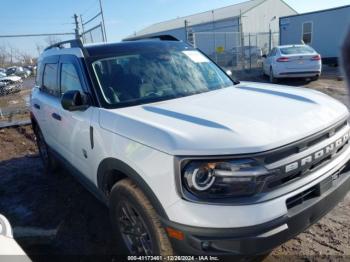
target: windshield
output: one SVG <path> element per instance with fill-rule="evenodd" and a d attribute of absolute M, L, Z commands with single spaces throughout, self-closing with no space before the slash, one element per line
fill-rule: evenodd
<path fill-rule="evenodd" d="M 169 50 L 153 51 L 141 51 L 136 53 L 99 59 L 92 63 L 93 68 L 104 99 L 110 107 L 114 108 L 142 104 L 176 98 L 206 92 L 223 88 L 233 85 L 233 81 L 219 68 L 202 54 L 195 50 Z"/>
<path fill-rule="evenodd" d="M 295 54 L 306 54 L 315 53 L 315 50 L 308 46 L 294 46 L 292 47 L 288 47 L 282 48 L 280 49 L 282 54 L 286 55 Z"/>

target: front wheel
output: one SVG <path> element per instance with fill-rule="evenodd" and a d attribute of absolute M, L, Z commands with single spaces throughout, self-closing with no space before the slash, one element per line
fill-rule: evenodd
<path fill-rule="evenodd" d="M 116 250 L 118 254 L 127 255 L 159 255 L 164 256 L 169 255 L 173 255 L 173 250 L 170 242 L 154 208 L 141 190 L 129 179 L 124 179 L 116 184 L 111 190 L 110 199 L 110 214 L 115 236 L 117 241 L 117 245 Z"/>

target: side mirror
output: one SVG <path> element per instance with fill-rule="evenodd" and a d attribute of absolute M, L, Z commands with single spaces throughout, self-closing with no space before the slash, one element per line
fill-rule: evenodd
<path fill-rule="evenodd" d="M 89 99 L 88 95 L 82 93 L 76 90 L 72 90 L 74 91 L 68 91 L 64 93 L 61 100 L 61 104 L 64 109 L 68 111 L 83 111 L 87 109 L 90 105 Z"/>
<path fill-rule="evenodd" d="M 227 70 L 226 73 L 229 77 L 233 77 L 231 76 L 233 75 L 231 70 Z"/>
<path fill-rule="evenodd" d="M 267 55 L 265 54 L 262 55 L 263 58 L 267 58 Z"/>

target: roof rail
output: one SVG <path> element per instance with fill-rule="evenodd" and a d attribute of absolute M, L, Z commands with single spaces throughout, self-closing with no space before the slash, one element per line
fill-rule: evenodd
<path fill-rule="evenodd" d="M 82 40 L 76 39 L 72 39 L 74 40 L 69 40 L 56 43 L 52 45 L 51 45 L 44 49 L 44 51 L 46 51 L 53 48 L 63 48 L 63 45 L 67 44 L 71 44 L 70 45 L 71 48 L 76 47 L 81 48 L 83 45 L 81 41 Z"/>
<path fill-rule="evenodd" d="M 141 40 L 154 39 L 158 39 L 162 41 L 181 41 L 175 37 L 171 35 L 152 35 L 150 36 L 137 36 L 124 39 L 123 41 L 136 41 Z"/>
<path fill-rule="evenodd" d="M 70 48 L 80 48 L 82 51 L 85 57 L 88 57 L 89 55 L 87 51 L 83 45 L 82 41 L 79 39 L 73 39 L 71 40 L 70 40 L 59 42 L 49 46 L 43 50 L 46 51 L 47 51 L 53 48 L 60 48 L 58 49 L 64 48 L 64 45 L 69 44 L 70 44 Z"/>

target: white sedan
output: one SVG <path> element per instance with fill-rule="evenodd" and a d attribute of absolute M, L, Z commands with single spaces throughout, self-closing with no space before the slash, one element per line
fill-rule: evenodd
<path fill-rule="evenodd" d="M 284 46 L 280 46 L 274 47 L 268 55 L 264 55 L 263 68 L 264 74 L 269 76 L 270 82 L 275 83 L 281 78 L 311 78 L 311 80 L 317 80 L 321 73 L 322 67 L 321 56 L 314 49 L 307 45 L 286 45 Z"/>

